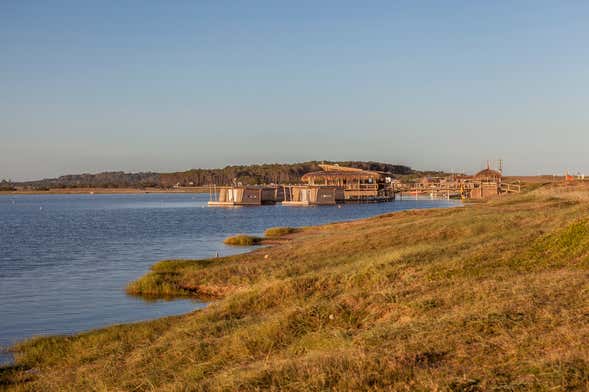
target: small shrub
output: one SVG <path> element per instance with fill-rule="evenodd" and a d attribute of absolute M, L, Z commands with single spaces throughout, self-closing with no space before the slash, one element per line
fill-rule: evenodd
<path fill-rule="evenodd" d="M 239 246 L 251 246 L 260 244 L 262 240 L 262 238 L 253 236 L 245 235 L 237 235 L 226 238 L 223 242 L 228 245 Z"/>

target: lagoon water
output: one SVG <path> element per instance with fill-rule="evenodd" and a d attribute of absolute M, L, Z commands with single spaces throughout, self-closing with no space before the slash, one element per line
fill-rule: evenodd
<path fill-rule="evenodd" d="M 276 226 L 302 226 L 362 218 L 397 210 L 454 206 L 458 203 L 452 201 L 406 200 L 377 204 L 346 204 L 340 208 L 330 206 L 301 208 L 276 206 L 232 208 L 207 208 L 208 194 L 137 194 L 133 195 L 0 195 L 0 346 L 5 347 L 31 336 L 74 333 L 111 324 L 130 322 L 189 312 L 205 305 L 192 300 L 148 301 L 124 294 L 126 284 L 146 273 L 152 264 L 162 259 L 181 258 L 203 258 L 236 253 L 244 249 L 226 247 L 221 240 L 235 233 L 262 234 L 265 228 Z M 0 352 L 0 363 L 9 361 L 9 354 Z"/>

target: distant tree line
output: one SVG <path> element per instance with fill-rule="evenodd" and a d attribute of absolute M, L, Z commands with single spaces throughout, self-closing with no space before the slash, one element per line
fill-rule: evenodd
<path fill-rule="evenodd" d="M 12 191 L 16 190 L 16 188 L 12 181 L 3 179 L 5 180 L 0 181 L 0 191 Z"/>
<path fill-rule="evenodd" d="M 258 184 L 277 184 L 298 183 L 303 175 L 308 172 L 321 170 L 319 160 L 301 163 L 287 164 L 267 164 L 230 166 L 220 169 L 194 169 L 182 172 L 166 173 L 159 173 L 147 172 L 141 173 L 107 172 L 95 174 L 87 174 L 67 175 L 56 178 L 17 183 L 18 186 L 34 189 L 65 188 L 146 188 L 150 187 L 167 188 L 175 186 L 204 186 L 212 184 L 221 185 L 230 185 L 238 182 L 245 185 Z M 340 162 L 324 162 L 328 163 L 336 163 L 346 166 L 389 173 L 393 176 L 402 176 L 415 175 L 419 173 L 406 166 L 377 162 L 344 161 Z"/>
<path fill-rule="evenodd" d="M 18 183 L 19 186 L 36 190 L 42 190 L 66 188 L 135 188 L 160 187 L 159 173 L 127 173 L 119 171 L 120 172 L 106 172 L 95 174 L 86 174 L 66 175 L 56 178 L 24 182 Z"/>
<path fill-rule="evenodd" d="M 322 162 L 313 161 L 304 163 L 284 164 L 271 164 L 228 166 L 222 169 L 195 169 L 183 172 L 161 174 L 160 178 L 162 186 L 171 186 L 177 184 L 188 187 L 191 183 L 196 186 L 212 184 L 221 185 L 229 185 L 236 182 L 246 185 L 259 184 L 279 184 L 298 183 L 303 175 L 308 172 L 322 170 L 319 166 Z M 351 167 L 386 172 L 395 175 L 408 174 L 412 172 L 411 168 L 406 166 L 375 162 L 368 162 L 350 161 L 348 162 L 329 162 Z"/>

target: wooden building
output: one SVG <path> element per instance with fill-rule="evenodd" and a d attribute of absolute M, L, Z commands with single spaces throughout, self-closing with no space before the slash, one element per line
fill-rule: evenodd
<path fill-rule="evenodd" d="M 492 182 L 501 183 L 503 177 L 502 173 L 496 170 L 490 169 L 488 166 L 487 168 L 479 172 L 474 176 L 474 180 L 488 182 Z"/>
<path fill-rule="evenodd" d="M 501 188 L 503 174 L 499 171 L 491 169 L 488 164 L 487 168 L 475 174 L 471 186 L 469 197 L 472 199 L 488 199 L 500 196 L 502 187 Z"/>
<path fill-rule="evenodd" d="M 324 164 L 319 166 L 324 170 L 320 171 L 307 173 L 302 177 L 302 181 L 307 183 L 308 186 L 321 186 L 334 187 L 343 191 L 345 201 L 386 201 L 393 200 L 395 195 L 391 178 L 387 173 L 333 165 Z"/>

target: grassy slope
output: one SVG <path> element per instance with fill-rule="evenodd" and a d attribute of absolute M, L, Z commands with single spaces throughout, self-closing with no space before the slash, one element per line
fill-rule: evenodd
<path fill-rule="evenodd" d="M 540 192 L 496 202 L 446 210 L 408 211 L 367 220 L 310 228 L 289 236 L 292 240 L 248 254 L 213 260 L 160 262 L 147 276 L 131 286 L 136 291 L 224 296 L 207 308 L 186 315 L 92 331 L 77 336 L 35 339 L 21 345 L 16 368 L 5 369 L 0 376 L 2 382 L 26 381 L 9 389 L 118 390 L 252 390 L 265 388 L 291 390 L 318 390 L 333 389 L 458 390 L 589 389 L 589 201 L 544 196 Z"/>

